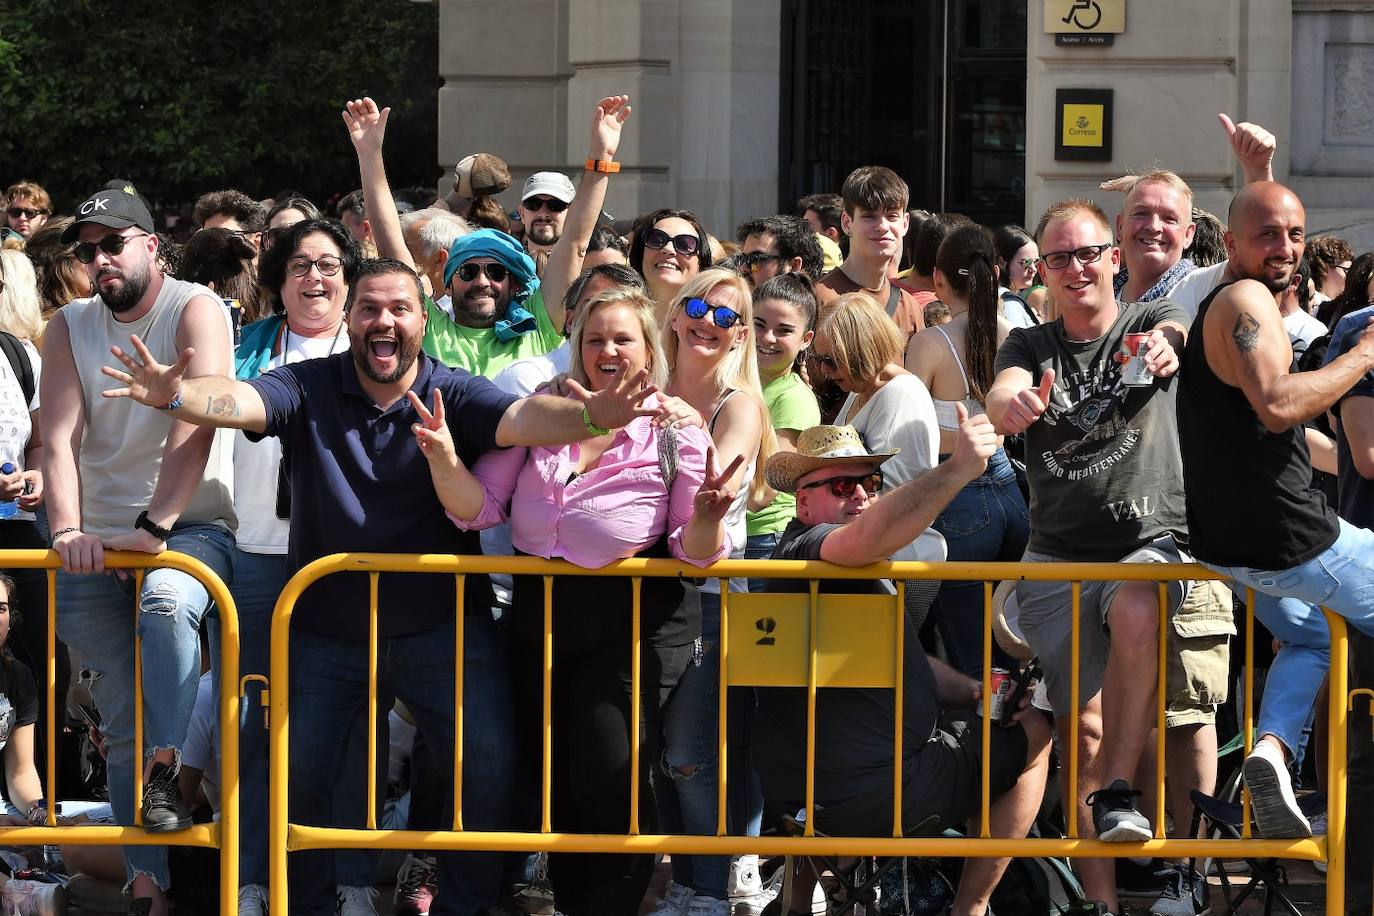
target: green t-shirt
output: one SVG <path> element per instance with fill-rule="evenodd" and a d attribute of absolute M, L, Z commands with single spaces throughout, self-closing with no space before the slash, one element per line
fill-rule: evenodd
<path fill-rule="evenodd" d="M 544 354 L 560 346 L 564 339 L 560 329 L 555 327 L 545 307 L 542 290 L 536 290 L 525 306 L 536 318 L 538 328 L 511 341 L 499 341 L 493 328 L 472 328 L 458 324 L 429 298 L 425 300 L 428 319 L 422 347 L 429 356 L 451 367 L 461 368 L 472 374 L 490 378 L 516 360 Z"/>
<path fill-rule="evenodd" d="M 812 391 L 795 372 L 790 371 L 764 386 L 763 394 L 774 429 L 800 431 L 819 424 L 821 420 L 816 398 Z M 747 513 L 747 532 L 749 536 L 783 531 L 795 515 L 795 496 L 779 492 L 770 505 L 758 511 Z"/>

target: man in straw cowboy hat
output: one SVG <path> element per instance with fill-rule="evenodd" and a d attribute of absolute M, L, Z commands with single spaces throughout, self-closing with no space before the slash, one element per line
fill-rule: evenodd
<path fill-rule="evenodd" d="M 959 405 L 960 427 L 956 449 L 948 460 L 878 499 L 883 463 L 895 453 L 869 454 L 854 427 L 818 426 L 802 432 L 796 451 L 775 453 L 766 466 L 768 483 L 779 492 L 796 493 L 796 518 L 783 533 L 773 555 L 774 559 L 819 559 L 845 566 L 862 566 L 886 559 L 925 530 L 963 486 L 981 474 L 999 439 L 983 414 L 970 419 Z M 908 619 L 906 625 L 903 677 L 903 818 L 905 830 L 937 831 L 975 816 L 981 802 L 981 730 L 971 712 L 981 699 L 980 683 L 925 655 Z M 884 835 L 891 831 L 894 692 L 886 689 L 820 688 L 816 700 L 815 798 L 821 830 L 831 834 Z M 1016 711 L 1011 727 L 993 729 L 990 761 L 991 831 L 994 836 L 1025 836 L 1038 809 L 1048 774 L 1049 723 L 1027 705 Z M 761 688 L 752 745 L 755 764 L 768 802 L 795 810 L 805 796 L 807 699 L 804 689 Z M 982 914 L 1009 859 L 969 859 L 951 913 Z M 895 594 L 890 580 L 821 580 L 821 592 Z M 779 912 L 809 912 L 812 888 L 799 879 Z M 771 580 L 770 591 L 808 592 L 806 580 Z"/>

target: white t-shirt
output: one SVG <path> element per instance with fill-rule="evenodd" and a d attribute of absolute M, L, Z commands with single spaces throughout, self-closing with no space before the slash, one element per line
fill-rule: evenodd
<path fill-rule="evenodd" d="M 182 761 L 185 765 L 201 771 L 204 790 L 217 820 L 220 810 L 220 790 L 219 744 L 215 722 L 216 706 L 210 672 L 205 672 L 199 679 L 196 697 L 182 750 Z"/>
<path fill-rule="evenodd" d="M 268 437 L 256 442 L 251 441 L 239 430 L 234 439 L 234 479 L 238 482 L 234 494 L 235 509 L 238 517 L 237 547 L 249 553 L 283 555 L 287 553 L 290 522 L 277 517 L 277 489 L 282 450 L 279 438 Z M 341 329 L 338 335 L 313 338 L 301 336 L 285 331 L 283 352 L 264 365 L 264 371 L 349 350 L 348 334 Z"/>
<path fill-rule="evenodd" d="M 455 316 L 451 295 L 446 292 L 443 296 L 434 300 L 435 304 L 452 319 Z"/>
<path fill-rule="evenodd" d="M 1195 319 L 1202 302 L 1223 280 L 1230 261 L 1223 261 L 1217 264 L 1206 267 L 1197 268 L 1187 274 L 1167 293 L 1167 297 L 1186 311 L 1190 320 Z"/>
<path fill-rule="evenodd" d="M 1295 357 L 1304 353 L 1315 339 L 1327 333 L 1328 328 L 1320 321 L 1300 308 L 1282 318 L 1284 328 L 1290 340 Z"/>
<path fill-rule="evenodd" d="M 10 462 L 20 471 L 29 470 L 24 466 L 25 450 L 33 432 L 30 416 L 31 412 L 40 409 L 38 387 L 41 376 L 41 358 L 32 343 L 21 339 L 21 344 L 31 363 L 35 386 L 32 400 L 26 405 L 23 399 L 22 387 L 8 359 L 0 353 L 0 464 Z M 35 515 L 30 512 L 20 510 L 7 521 L 35 521 Z"/>
<path fill-rule="evenodd" d="M 555 376 L 569 372 L 571 353 L 571 343 L 565 340 L 559 347 L 547 353 L 518 360 L 500 371 L 492 380 L 497 387 L 506 392 L 521 397 L 529 397 L 539 386 L 548 382 Z"/>

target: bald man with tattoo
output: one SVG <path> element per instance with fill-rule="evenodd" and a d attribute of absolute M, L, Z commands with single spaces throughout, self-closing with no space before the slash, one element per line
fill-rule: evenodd
<path fill-rule="evenodd" d="M 1202 301 L 1183 355 L 1178 413 L 1192 551 L 1209 568 L 1232 576 L 1238 589 L 1255 588 L 1255 613 L 1282 643 L 1266 682 L 1258 725 L 1260 739 L 1242 767 L 1260 832 L 1264 837 L 1306 837 L 1313 831 L 1295 800 L 1287 767 L 1329 664 L 1329 631 L 1318 605 L 1325 605 L 1364 632 L 1374 634 L 1374 534 L 1338 518 L 1312 483 L 1312 468 L 1302 424 L 1330 407 L 1374 367 L 1374 318 L 1367 323 L 1350 349 L 1318 371 L 1291 373 L 1292 351 L 1278 305 L 1305 250 L 1305 210 L 1293 191 L 1267 180 L 1249 185 L 1235 197 L 1227 219 L 1228 280 Z"/>

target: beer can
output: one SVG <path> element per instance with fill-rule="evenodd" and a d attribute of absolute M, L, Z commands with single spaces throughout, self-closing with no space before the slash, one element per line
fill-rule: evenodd
<path fill-rule="evenodd" d="M 1148 387 L 1153 385 L 1154 375 L 1147 367 L 1145 357 L 1148 347 L 1149 335 L 1145 333 L 1126 333 L 1124 337 L 1124 347 L 1127 358 L 1122 369 L 1122 384 L 1132 387 Z"/>
<path fill-rule="evenodd" d="M 1013 682 L 1011 673 L 1008 669 L 997 667 L 991 669 L 991 693 L 984 705 L 979 706 L 979 715 L 983 714 L 985 709 L 990 709 L 990 715 L 995 722 L 1001 719 L 1004 711 L 1005 705 L 1013 689 Z"/>

